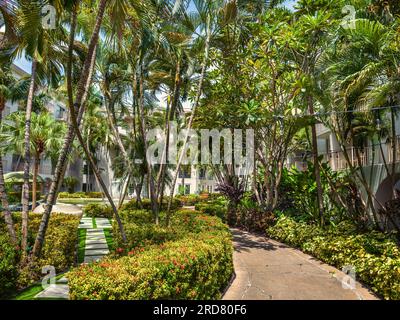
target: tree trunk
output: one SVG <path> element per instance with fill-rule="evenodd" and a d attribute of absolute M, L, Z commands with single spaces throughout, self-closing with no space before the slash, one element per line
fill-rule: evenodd
<path fill-rule="evenodd" d="M 207 18 L 207 32 L 205 44 L 205 50 L 204 59 L 202 65 L 202 69 L 199 82 L 199 86 L 197 92 L 194 104 L 188 125 L 188 133 L 192 126 L 196 110 L 199 104 L 202 92 L 205 75 L 209 57 L 209 51 L 211 36 L 211 17 L 209 12 Z M 168 226 L 170 219 L 170 211 L 176 185 L 181 164 L 182 163 L 188 138 L 188 134 L 185 137 L 180 155 L 172 183 L 171 187 L 170 196 L 168 200 L 167 215 L 166 222 Z"/>
<path fill-rule="evenodd" d="M 131 176 L 129 173 L 128 175 L 123 185 L 123 186 L 118 205 L 118 210 L 120 210 L 126 197 L 128 190 L 131 178 Z"/>
<path fill-rule="evenodd" d="M 66 134 L 63 147 L 60 154 L 50 188 L 48 199 L 45 208 L 34 245 L 33 252 L 34 256 L 39 257 L 42 249 L 50 215 L 58 193 L 60 182 L 63 178 L 65 172 L 67 161 L 67 157 L 70 152 L 73 141 L 75 137 L 73 124 L 70 122 L 67 134 Z M 100 29 L 103 19 L 107 3 L 107 0 L 100 0 L 96 22 L 88 48 L 88 52 L 84 64 L 76 94 L 76 104 L 73 106 L 77 108 L 78 115 L 77 120 L 80 123 L 84 110 L 83 105 L 85 104 L 89 88 L 91 83 L 96 53 L 96 49 L 98 41 Z M 69 49 L 71 55 L 75 34 L 75 28 L 71 26 Z M 71 73 L 72 67 L 72 62 L 69 58 L 69 68 L 68 73 Z M 72 14 L 72 22 L 76 18 L 75 13 Z"/>
<path fill-rule="evenodd" d="M 9 204 L 6 191 L 5 184 L 3 168 L 3 162 L 1 152 L 0 155 L 0 194 L 1 202 L 3 209 L 3 213 L 8 232 L 11 240 L 14 245 L 17 245 L 17 238 L 12 217 L 12 215 L 9 209 Z M 5 101 L 4 97 L 0 97 L 0 124 L 1 126 L 2 118 L 2 114 L 4 110 L 5 106 Z"/>
<path fill-rule="evenodd" d="M 36 207 L 36 203 L 37 195 L 36 196 L 37 190 L 37 180 L 39 168 L 40 160 L 40 155 L 35 155 L 34 160 L 33 183 L 32 181 L 32 211 L 34 211 Z"/>
<path fill-rule="evenodd" d="M 317 198 L 318 210 L 320 221 L 321 226 L 324 226 L 325 223 L 324 218 L 323 196 L 323 192 L 322 188 L 320 168 L 318 153 L 318 145 L 317 138 L 316 125 L 314 122 L 311 127 L 312 135 L 312 148 L 314 168 L 314 173 L 316 181 L 317 187 Z M 313 100 L 311 96 L 308 96 L 308 103 L 309 111 L 310 115 L 314 115 L 314 111 Z"/>
<path fill-rule="evenodd" d="M 392 140 L 392 159 L 391 178 L 393 197 L 395 199 L 397 199 L 397 194 L 395 186 L 396 182 L 396 176 L 397 146 L 397 142 L 396 125 L 395 112 L 393 106 L 391 109 L 391 120 Z"/>
<path fill-rule="evenodd" d="M 144 143 L 146 153 L 148 149 L 148 144 L 146 138 L 146 126 L 144 106 L 144 81 L 143 68 L 141 64 L 140 68 L 139 89 L 139 104 L 140 122 L 141 124 L 140 129 L 141 133 Z M 156 193 L 154 181 L 152 174 L 152 164 L 146 158 L 147 170 L 147 174 L 149 190 L 152 210 L 155 220 L 156 225 L 160 224 L 159 223 L 158 200 L 156 196 Z"/>
<path fill-rule="evenodd" d="M 28 235 L 29 206 L 29 185 L 31 157 L 30 154 L 30 139 L 31 121 L 32 107 L 34 95 L 36 75 L 37 61 L 33 60 L 32 64 L 31 75 L 31 81 L 29 89 L 26 110 L 25 136 L 24 143 L 24 181 L 22 191 L 22 221 L 21 234 L 21 248 L 23 256 L 26 255 Z"/>

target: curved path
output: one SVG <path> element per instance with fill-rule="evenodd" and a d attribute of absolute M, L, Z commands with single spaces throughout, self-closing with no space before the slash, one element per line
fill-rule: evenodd
<path fill-rule="evenodd" d="M 273 240 L 251 234 L 237 229 L 233 229 L 234 253 L 234 264 L 236 276 L 233 282 L 224 295 L 223 300 L 376 300 L 377 296 L 357 282 L 354 290 L 342 284 L 342 279 L 347 276 L 339 270 L 325 264 L 300 251 Z"/>

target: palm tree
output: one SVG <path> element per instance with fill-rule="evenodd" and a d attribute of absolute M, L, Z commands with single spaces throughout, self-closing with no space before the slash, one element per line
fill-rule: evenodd
<path fill-rule="evenodd" d="M 380 118 L 389 110 L 389 126 L 391 132 L 390 136 L 393 162 L 391 167 L 387 164 L 381 147 L 382 158 L 385 162 L 384 166 L 388 176 L 392 178 L 393 192 L 395 183 L 396 147 L 396 128 L 395 124 L 396 110 L 393 106 L 399 103 L 398 92 L 400 85 L 398 68 L 392 66 L 399 66 L 398 51 L 395 29 L 396 25 L 384 25 L 377 21 L 365 19 L 358 19 L 353 30 L 339 30 L 337 40 L 320 62 L 321 93 L 320 101 L 326 109 L 344 113 L 335 117 L 333 122 L 331 117 L 325 121 L 336 135 L 343 151 L 352 173 L 357 181 L 361 183 L 367 194 L 367 209 L 372 213 L 375 224 L 380 227 L 374 203 L 377 200 L 372 190 L 372 186 L 361 166 L 359 147 L 354 149 L 360 168 L 355 168 L 346 150 L 349 142 L 355 144 L 363 136 L 372 131 L 373 135 L 378 137 L 380 145 L 382 136 L 376 128 L 376 123 L 369 120 L 374 113 L 381 113 Z M 359 130 L 360 119 L 369 124 L 366 128 Z M 373 111 L 377 108 L 382 111 Z"/>
<path fill-rule="evenodd" d="M 23 99 L 24 95 L 24 85 L 27 83 L 24 81 L 16 81 L 11 75 L 11 71 L 10 64 L 5 64 L 0 70 L 0 126 L 2 126 L 2 118 L 6 103 L 7 100 L 15 101 Z M 2 154 L 0 152 L 0 195 L 2 204 L 4 211 L 4 216 L 10 237 L 11 241 L 15 244 L 17 244 L 17 239 L 12 217 L 9 209 L 9 205 L 5 187 L 3 168 Z"/>
<path fill-rule="evenodd" d="M 39 114 L 32 113 L 32 118 L 30 138 L 30 152 L 33 156 L 33 172 L 32 195 L 32 210 L 35 210 L 36 204 L 37 180 L 40 162 L 48 157 L 53 153 L 61 148 L 62 144 L 62 138 L 66 130 L 65 124 L 63 122 L 55 120 L 53 115 L 47 112 L 43 112 Z M 9 122 L 4 127 L 3 136 L 4 134 L 4 141 L 15 153 L 24 154 L 24 137 L 25 119 L 26 117 L 24 112 L 14 112 L 8 118 Z"/>
<path fill-rule="evenodd" d="M 107 4 L 107 0 L 101 0 L 98 5 L 97 10 L 97 15 L 91 37 L 89 43 L 87 53 L 79 79 L 75 94 L 75 98 L 73 101 L 72 80 L 72 57 L 75 40 L 75 36 L 77 16 L 79 2 L 75 1 L 70 9 L 71 25 L 69 45 L 68 50 L 67 79 L 69 107 L 71 115 L 70 122 L 59 157 L 48 195 L 46 204 L 33 249 L 33 255 L 37 257 L 40 255 L 42 249 L 51 211 L 57 197 L 57 193 L 64 175 L 66 168 L 67 157 L 69 153 L 78 127 L 84 112 L 84 108 L 92 78 L 97 46 L 101 27 Z M 78 115 L 74 117 L 76 112 Z"/>
<path fill-rule="evenodd" d="M 212 33 L 212 19 L 211 17 L 216 9 L 217 8 L 210 3 L 202 3 L 196 2 L 198 9 L 201 14 L 202 18 L 205 19 L 203 27 L 205 32 L 204 47 L 204 56 L 202 61 L 198 87 L 195 98 L 190 117 L 188 121 L 188 127 L 187 125 L 188 132 L 192 127 L 197 108 L 199 104 L 203 89 L 203 85 L 206 74 L 206 70 L 209 62 L 209 57 L 210 45 Z M 186 145 L 188 141 L 188 135 L 186 135 L 183 143 L 182 150 L 179 157 L 174 176 L 172 181 L 171 190 L 169 197 L 168 205 L 167 209 L 168 215 L 167 220 L 167 224 L 169 224 L 171 206 L 176 184 L 180 169 L 185 153 Z"/>
<path fill-rule="evenodd" d="M 24 182 L 22 192 L 22 238 L 21 245 L 24 256 L 26 252 L 28 231 L 29 189 L 29 171 L 31 162 L 30 147 L 30 137 L 32 108 L 35 92 L 38 87 L 39 80 L 44 81 L 48 78 L 53 85 L 57 80 L 60 73 L 60 65 L 57 59 L 62 51 L 55 41 L 54 32 L 43 29 L 41 15 L 42 3 L 25 0 L 18 0 L 11 11 L 14 18 L 6 21 L 7 27 L 15 31 L 13 41 L 8 41 L 5 50 L 7 60 L 13 60 L 17 57 L 24 55 L 32 62 L 31 69 L 31 78 L 27 97 L 24 142 Z M 7 6 L 5 3 L 1 6 Z"/>

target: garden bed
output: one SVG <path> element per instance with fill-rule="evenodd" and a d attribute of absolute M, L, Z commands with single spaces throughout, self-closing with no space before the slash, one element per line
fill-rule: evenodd
<path fill-rule="evenodd" d="M 100 262 L 81 266 L 69 272 L 70 299 L 116 299 L 120 300 L 141 299 L 219 299 L 233 272 L 232 255 L 233 251 L 229 229 L 223 224 L 219 218 L 207 216 L 191 211 L 179 211 L 174 214 L 170 228 L 155 225 L 151 215 L 148 211 L 126 210 L 120 212 L 128 239 L 128 245 L 123 244 L 117 228 L 113 229 L 115 253 Z"/>
<path fill-rule="evenodd" d="M 50 219 L 41 258 L 34 262 L 23 265 L 18 264 L 21 252 L 11 245 L 5 228 L 3 217 L 0 224 L 0 296 L 7 296 L 11 295 L 18 290 L 25 288 L 36 282 L 44 276 L 41 272 L 43 267 L 48 265 L 54 267 L 57 273 L 64 271 L 75 264 L 76 260 L 76 245 L 78 238 L 78 233 L 79 217 L 71 215 L 53 213 Z M 29 228 L 28 247 L 32 247 L 41 219 L 42 215 L 30 213 L 29 218 Z M 20 213 L 14 213 L 13 217 L 15 224 L 15 229 L 20 231 L 21 217 Z"/>

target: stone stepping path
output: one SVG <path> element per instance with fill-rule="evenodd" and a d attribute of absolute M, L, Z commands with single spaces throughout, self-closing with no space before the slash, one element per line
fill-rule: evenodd
<path fill-rule="evenodd" d="M 79 229 L 86 229 L 85 250 L 85 254 L 83 263 L 89 263 L 96 262 L 102 259 L 105 255 L 109 254 L 109 249 L 105 235 L 104 230 L 112 228 L 109 220 L 105 218 L 94 218 L 83 217 L 80 222 Z M 35 298 L 42 299 L 69 299 L 69 294 L 68 279 L 64 277 L 59 279 L 56 284 L 52 284 L 44 290 L 35 296 Z"/>

